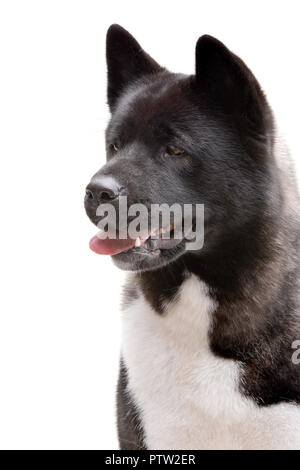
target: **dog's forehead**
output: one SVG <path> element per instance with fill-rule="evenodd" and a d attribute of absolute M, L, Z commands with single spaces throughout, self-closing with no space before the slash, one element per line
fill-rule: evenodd
<path fill-rule="evenodd" d="M 184 113 L 184 109 L 188 106 L 187 94 L 188 90 L 188 81 L 187 77 L 181 74 L 162 74 L 162 76 L 148 77 L 128 88 L 119 101 L 111 119 L 111 130 L 130 123 L 131 126 L 146 126 L 156 120 L 166 115 Z"/>

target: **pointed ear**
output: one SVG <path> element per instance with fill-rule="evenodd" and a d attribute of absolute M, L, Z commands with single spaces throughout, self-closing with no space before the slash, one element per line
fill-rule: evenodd
<path fill-rule="evenodd" d="M 240 119 L 246 118 L 249 123 L 253 126 L 253 130 L 262 131 L 263 119 L 263 113 L 266 103 L 264 95 L 257 81 L 252 73 L 240 58 L 227 49 L 224 44 L 211 36 L 205 35 L 198 40 L 196 47 L 196 82 L 205 92 L 210 94 L 211 99 L 218 105 L 223 107 L 226 112 L 236 116 Z"/>
<path fill-rule="evenodd" d="M 118 25 L 112 25 L 108 30 L 106 44 L 106 53 L 108 72 L 108 104 L 112 110 L 117 99 L 128 84 L 144 75 L 156 73 L 163 69 L 144 51 L 136 40 L 124 29 Z"/>

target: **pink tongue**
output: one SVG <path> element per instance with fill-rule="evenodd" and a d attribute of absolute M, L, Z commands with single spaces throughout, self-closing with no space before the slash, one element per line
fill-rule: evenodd
<path fill-rule="evenodd" d="M 96 235 L 90 240 L 89 245 L 90 249 L 96 253 L 99 254 L 109 255 L 113 255 L 124 251 L 134 246 L 135 240 L 129 238 L 127 239 L 111 239 L 107 238 L 103 239 L 100 238 Z"/>

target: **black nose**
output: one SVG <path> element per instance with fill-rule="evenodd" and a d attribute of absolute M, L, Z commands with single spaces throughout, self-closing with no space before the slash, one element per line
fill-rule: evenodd
<path fill-rule="evenodd" d="M 119 195 L 120 190 L 116 184 L 113 180 L 108 181 L 107 177 L 102 179 L 98 178 L 91 181 L 86 189 L 86 198 L 90 200 L 94 200 L 96 202 L 108 202 L 116 199 Z"/>

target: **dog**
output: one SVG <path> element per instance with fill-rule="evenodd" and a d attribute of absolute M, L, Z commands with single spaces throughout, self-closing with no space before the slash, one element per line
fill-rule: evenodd
<path fill-rule="evenodd" d="M 122 306 L 122 348 L 117 398 L 118 428 L 120 449 L 252 449 L 300 449 L 300 347 L 299 246 L 300 240 L 299 197 L 291 160 L 276 125 L 272 111 L 258 82 L 244 62 L 216 39 L 207 35 L 201 36 L 196 45 L 196 71 L 192 76 L 170 72 L 149 56 L 129 33 L 118 25 L 112 25 L 107 32 L 108 101 L 111 117 L 106 133 L 107 162 L 92 178 L 87 187 L 85 198 L 86 212 L 96 226 L 103 218 L 96 210 L 104 204 L 111 203 L 119 217 L 118 203 L 122 195 L 131 204 L 204 204 L 204 242 L 200 250 L 186 250 L 186 238 L 165 245 L 161 238 L 92 239 L 90 247 L 97 253 L 110 254 L 118 268 L 129 271 Z"/>

